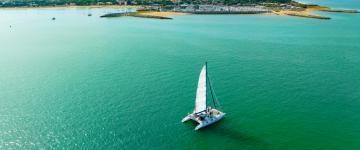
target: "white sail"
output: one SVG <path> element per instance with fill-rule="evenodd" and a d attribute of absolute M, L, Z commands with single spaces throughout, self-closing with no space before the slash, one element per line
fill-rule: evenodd
<path fill-rule="evenodd" d="M 206 110 L 206 70 L 206 65 L 204 65 L 200 73 L 198 84 L 196 96 L 195 109 L 194 111 L 195 113 L 200 112 L 204 110 Z"/>

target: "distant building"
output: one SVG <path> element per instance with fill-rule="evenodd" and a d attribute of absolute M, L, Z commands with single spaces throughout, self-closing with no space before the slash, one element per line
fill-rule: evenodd
<path fill-rule="evenodd" d="M 171 0 L 171 2 L 175 3 L 173 4 L 179 3 L 182 1 L 180 0 Z"/>
<path fill-rule="evenodd" d="M 29 5 L 29 6 L 34 7 L 38 7 L 39 5 L 34 2 L 31 2 Z"/>
<path fill-rule="evenodd" d="M 126 0 L 117 0 L 118 4 L 121 5 L 127 5 L 128 3 L 128 1 Z"/>

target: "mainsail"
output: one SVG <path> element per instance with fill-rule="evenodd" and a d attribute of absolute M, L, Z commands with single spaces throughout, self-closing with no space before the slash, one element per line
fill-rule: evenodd
<path fill-rule="evenodd" d="M 206 78 L 206 65 L 204 65 L 200 73 L 198 84 L 196 96 L 195 108 L 194 112 L 197 113 L 206 110 Z"/>

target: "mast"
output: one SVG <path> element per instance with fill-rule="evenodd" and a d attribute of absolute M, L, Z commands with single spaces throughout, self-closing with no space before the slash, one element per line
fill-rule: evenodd
<path fill-rule="evenodd" d="M 205 63 L 206 75 L 206 80 L 205 78 L 206 81 L 206 85 L 208 80 L 208 75 L 207 64 L 207 60 Z M 207 107 L 207 103 L 205 103 L 206 105 L 206 109 Z M 206 88 L 207 88 L 207 87 L 206 86 Z M 207 93 L 207 90 L 206 91 Z"/>
<path fill-rule="evenodd" d="M 212 88 L 210 79 L 208 79 L 209 77 L 208 76 L 208 72 L 207 70 L 206 73 L 206 80 L 208 80 L 211 94 L 213 103 L 215 108 L 216 108 L 216 105 L 214 97 L 213 90 Z M 207 62 L 205 62 L 205 63 L 206 71 L 207 69 Z"/>

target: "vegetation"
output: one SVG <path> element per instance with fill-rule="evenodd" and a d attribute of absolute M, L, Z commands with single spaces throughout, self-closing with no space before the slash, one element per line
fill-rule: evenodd
<path fill-rule="evenodd" d="M 119 3 L 115 0 L 0 0 L 0 6 L 5 7 L 11 7 L 30 6 L 35 6 L 33 7 L 40 6 L 46 6 L 65 5 L 88 5 L 107 4 L 105 3 L 112 4 L 117 4 Z"/>
<path fill-rule="evenodd" d="M 143 5 L 156 4 L 164 5 L 181 4 L 216 4 L 235 5 L 253 5 L 263 3 L 289 3 L 293 1 L 291 0 L 133 0 L 130 2 L 137 4 Z"/>
<path fill-rule="evenodd" d="M 125 1 L 130 5 L 160 5 L 165 6 L 163 5 L 185 4 L 213 4 L 236 5 L 251 5 L 263 3 L 290 3 L 293 1 L 291 0 L 0 0 L 0 7 L 12 7 L 31 6 L 35 7 L 40 6 L 47 6 L 70 5 L 98 5 L 109 4 L 107 5 L 115 4 L 119 4 L 120 1 L 125 2 Z"/>

